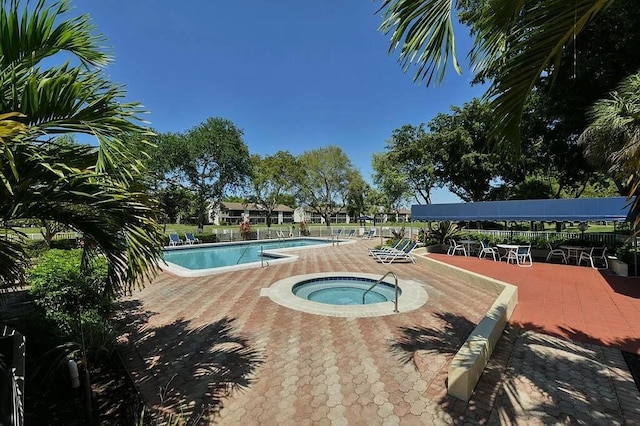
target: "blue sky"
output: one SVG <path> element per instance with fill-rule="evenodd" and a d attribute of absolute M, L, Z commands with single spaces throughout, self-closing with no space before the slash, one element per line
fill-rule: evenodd
<path fill-rule="evenodd" d="M 395 57 L 388 55 L 388 37 L 377 31 L 382 18 L 374 13 L 382 1 L 348 0 L 329 0 L 310 2 L 295 0 L 196 1 L 140 0 L 74 0 L 74 14 L 89 13 L 116 59 L 106 70 L 111 79 L 126 85 L 128 100 L 141 102 L 150 113 L 146 117 L 154 129 L 163 132 L 183 132 L 211 117 L 225 117 L 244 130 L 244 138 L 251 153 L 271 154 L 279 150 L 290 150 L 294 155 L 331 144 L 340 146 L 367 180 L 371 181 L 371 155 L 382 151 L 393 130 L 403 125 L 427 122 L 439 112 L 448 112 L 451 105 L 459 105 L 483 93 L 482 87 L 470 87 L 471 74 L 467 71 L 460 77 L 451 70 L 442 85 L 427 88 L 412 81 L 413 71 L 404 74 Z M 469 50 L 470 42 L 466 29 L 460 27 L 456 34 L 462 61 Z M 457 197 L 445 190 L 433 192 L 434 203 L 457 201 Z"/>

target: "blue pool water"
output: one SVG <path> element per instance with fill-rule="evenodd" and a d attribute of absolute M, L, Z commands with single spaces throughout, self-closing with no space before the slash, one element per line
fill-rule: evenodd
<path fill-rule="evenodd" d="M 164 253 L 164 259 L 168 262 L 175 264 L 187 269 L 196 270 L 207 269 L 261 261 L 260 253 L 261 247 L 265 251 L 279 249 L 301 247 L 325 244 L 331 243 L 331 240 L 307 239 L 290 239 L 288 240 L 258 241 L 245 244 L 233 244 L 203 247 L 196 246 L 183 249 L 166 250 Z M 273 259 L 279 257 L 276 255 L 265 255 L 265 260 Z"/>
<path fill-rule="evenodd" d="M 296 296 L 309 300 L 321 303 L 337 305 L 363 305 L 363 295 L 377 280 L 373 279 L 356 277 L 325 277 L 316 279 L 302 281 L 293 286 L 292 291 Z M 377 285 L 370 291 L 365 296 L 364 304 L 381 303 L 395 300 L 395 291 L 394 286 L 384 282 Z M 401 294 L 400 288 L 397 293 Z"/>

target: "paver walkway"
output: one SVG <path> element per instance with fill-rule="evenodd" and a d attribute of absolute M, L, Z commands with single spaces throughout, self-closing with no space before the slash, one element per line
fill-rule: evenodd
<path fill-rule="evenodd" d="M 496 295 L 413 264 L 380 265 L 367 256 L 366 249 L 376 243 L 362 240 L 356 245 L 298 251 L 298 262 L 201 278 L 184 278 L 163 274 L 125 303 L 131 315 L 130 333 L 123 336 L 125 361 L 147 403 L 167 412 L 180 413 L 199 424 L 337 424 L 369 425 L 378 424 L 531 424 L 572 423 L 593 424 L 586 417 L 608 424 L 632 424 L 632 419 L 640 418 L 640 398 L 618 350 L 577 343 L 513 327 L 501 341 L 469 404 L 446 396 L 446 372 L 452 356 L 494 300 Z M 393 270 L 403 279 L 418 281 L 430 295 L 426 306 L 415 311 L 374 318 L 341 318 L 317 316 L 285 308 L 260 295 L 260 290 L 287 276 L 316 272 L 343 271 L 379 273 Z"/>
<path fill-rule="evenodd" d="M 640 355 L 640 278 L 621 277 L 585 266 L 580 266 L 535 262 L 531 269 L 501 262 L 473 257 L 430 254 L 431 258 L 518 286 L 518 305 L 511 319 L 511 323 L 530 330 L 534 330 L 582 342 L 615 347 Z"/>

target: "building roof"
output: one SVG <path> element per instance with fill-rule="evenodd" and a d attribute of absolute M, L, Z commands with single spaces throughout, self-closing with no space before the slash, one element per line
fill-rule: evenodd
<path fill-rule="evenodd" d="M 461 203 L 421 205 L 413 205 L 411 211 L 411 220 L 434 221 L 448 220 L 455 221 L 484 221 L 488 220 L 497 221 L 627 221 L 631 202 L 624 197 L 610 197 L 606 198 L 549 199 L 541 200 L 519 200 Z"/>
<path fill-rule="evenodd" d="M 262 205 L 258 205 L 254 203 L 247 203 L 249 204 L 234 202 L 222 202 L 222 208 L 226 210 L 240 210 L 245 211 L 243 210 L 256 211 L 265 211 L 264 207 Z M 278 204 L 274 210 L 274 211 L 291 212 L 295 211 L 291 207 L 284 205 Z"/>

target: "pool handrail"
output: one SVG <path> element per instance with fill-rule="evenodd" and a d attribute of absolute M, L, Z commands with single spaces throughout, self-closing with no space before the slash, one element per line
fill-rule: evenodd
<path fill-rule="evenodd" d="M 363 293 L 362 304 L 365 304 L 365 298 L 366 294 L 372 290 L 375 286 L 382 282 L 387 276 L 391 275 L 394 277 L 395 283 L 394 285 L 395 289 L 394 312 L 395 313 L 399 313 L 398 306 L 398 279 L 396 274 L 392 271 L 389 271 L 383 275 L 379 280 L 372 285 Z"/>
<path fill-rule="evenodd" d="M 251 246 L 251 245 L 252 244 L 248 243 L 246 248 L 243 251 L 239 257 L 236 263 L 236 265 L 238 265 L 240 261 L 247 251 Z"/>

